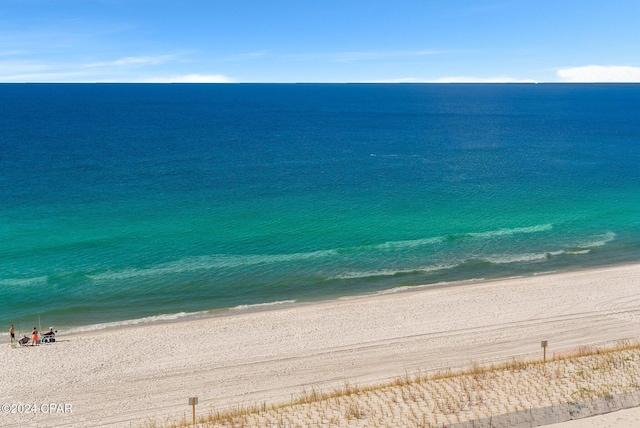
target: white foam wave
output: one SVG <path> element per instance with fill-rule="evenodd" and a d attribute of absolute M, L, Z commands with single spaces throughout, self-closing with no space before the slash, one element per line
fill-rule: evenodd
<path fill-rule="evenodd" d="M 460 265 L 458 264 L 454 264 L 450 265 L 437 265 L 428 267 L 408 269 L 385 269 L 372 271 L 350 272 L 331 277 L 328 279 L 353 279 L 373 277 L 388 276 L 411 273 L 425 273 L 442 270 L 451 269 Z"/>
<path fill-rule="evenodd" d="M 569 255 L 582 255 L 590 253 L 592 251 L 589 249 L 585 249 L 587 250 L 571 251 L 566 251 L 565 253 Z"/>
<path fill-rule="evenodd" d="M 187 258 L 173 262 L 162 264 L 144 269 L 126 269 L 118 271 L 91 275 L 88 276 L 95 281 L 110 280 L 123 280 L 137 277 L 156 276 L 185 273 L 203 270 L 235 268 L 239 267 L 263 264 L 278 263 L 296 261 L 333 256 L 337 254 L 337 250 L 324 250 L 315 252 L 269 255 L 216 255 Z"/>
<path fill-rule="evenodd" d="M 545 260 L 549 258 L 549 253 L 523 253 L 525 254 L 502 255 L 493 255 L 481 258 L 485 261 L 494 264 L 506 264 L 522 262 L 535 262 Z"/>
<path fill-rule="evenodd" d="M 244 305 L 239 305 L 235 307 L 231 308 L 231 310 L 244 310 L 264 307 L 277 306 L 291 304 L 296 303 L 296 300 L 285 300 L 283 301 L 277 301 L 265 303 L 252 304 Z"/>
<path fill-rule="evenodd" d="M 587 254 L 591 251 L 589 250 L 571 251 L 559 250 L 555 251 L 536 253 L 528 253 L 508 255 L 491 255 L 480 259 L 495 264 L 505 264 L 523 262 L 534 262 L 543 261 L 555 256 L 564 255 L 582 255 Z"/>
<path fill-rule="evenodd" d="M 485 281 L 487 279 L 480 277 L 482 278 L 472 278 L 461 281 L 447 282 L 447 281 L 429 284 L 418 285 L 402 286 L 377 291 L 373 294 L 377 295 L 381 295 L 392 294 L 405 291 L 416 290 L 430 288 L 439 286 L 455 284 L 457 282 L 462 282 L 466 283 L 475 282 Z M 348 300 L 366 297 L 370 295 L 360 295 L 358 296 L 348 296 L 342 297 L 338 300 Z"/>
<path fill-rule="evenodd" d="M 373 251 L 397 251 L 431 245 L 440 244 L 448 240 L 443 236 L 410 240 L 390 241 L 380 244 L 299 253 L 283 254 L 231 255 L 219 254 L 187 258 L 142 269 L 133 268 L 116 271 L 110 271 L 88 276 L 95 281 L 116 281 L 139 277 L 160 276 L 185 273 L 203 270 L 220 269 L 229 269 L 254 265 L 291 262 L 344 255 L 344 253 Z M 532 226 L 500 229 L 490 231 L 465 233 L 457 236 L 480 239 L 489 239 L 509 236 L 517 234 L 528 234 L 549 231 L 553 229 L 552 223 Z M 436 270 L 448 269 L 454 266 L 434 267 L 402 270 L 386 269 L 374 271 L 356 272 L 349 272 L 330 279 L 349 279 L 382 276 L 391 276 L 399 274 L 415 272 L 429 272 Z M 563 252 L 547 252 L 510 255 L 491 255 L 481 259 L 498 264 L 539 261 L 554 255 L 563 254 Z M 579 242 L 572 247 L 577 250 L 564 252 L 564 254 L 578 255 L 587 254 L 589 248 L 604 245 L 617 237 L 615 233 L 608 232 L 594 238 L 590 241 Z"/>
<path fill-rule="evenodd" d="M 169 314 L 164 314 L 136 319 L 105 323 L 94 324 L 85 326 L 71 328 L 65 332 L 72 334 L 99 330 L 143 324 L 155 322 L 172 321 L 186 317 L 200 315 L 206 312 L 196 312 L 192 313 L 180 312 L 181 313 Z"/>
<path fill-rule="evenodd" d="M 435 237 L 431 238 L 428 238 L 412 240 L 392 241 L 377 245 L 372 247 L 379 250 L 393 250 L 407 248 L 414 248 L 427 245 L 431 245 L 441 243 L 445 240 L 443 237 Z"/>
<path fill-rule="evenodd" d="M 596 236 L 591 240 L 583 241 L 570 245 L 571 248 L 578 248 L 580 249 L 568 250 L 563 250 L 535 253 L 530 253 L 507 255 L 492 255 L 487 257 L 483 257 L 482 260 L 496 264 L 504 264 L 522 262 L 533 262 L 542 261 L 554 256 L 565 255 L 585 255 L 590 253 L 592 248 L 605 245 L 616 238 L 616 234 L 613 232 L 608 232 Z"/>
<path fill-rule="evenodd" d="M 537 272 L 533 272 L 532 275 L 535 276 L 539 276 L 552 274 L 558 272 L 555 270 L 550 270 L 552 271 Z"/>
<path fill-rule="evenodd" d="M 606 245 L 608 242 L 612 241 L 616 238 L 616 234 L 610 231 L 600 235 L 595 236 L 592 240 L 579 242 L 575 246 L 579 248 L 590 248 L 602 246 Z"/>
<path fill-rule="evenodd" d="M 45 275 L 44 277 L 26 278 L 18 278 L 0 279 L 0 286 L 5 286 L 12 287 L 10 286 L 19 287 L 28 286 L 41 285 L 46 284 L 48 279 Z"/>
<path fill-rule="evenodd" d="M 535 226 L 512 228 L 508 229 L 500 229 L 492 231 L 482 232 L 476 233 L 474 232 L 466 234 L 467 235 L 476 238 L 492 238 L 499 237 L 508 236 L 516 234 L 525 234 L 542 232 L 552 230 L 553 226 L 552 224 L 544 224 Z"/>
<path fill-rule="evenodd" d="M 466 233 L 457 236 L 465 236 L 473 238 L 488 239 L 513 235 L 516 234 L 525 234 L 542 232 L 552 230 L 553 224 L 543 224 L 534 226 L 500 229 L 483 232 L 474 232 Z M 408 248 L 414 248 L 422 246 L 439 244 L 444 242 L 448 239 L 442 235 L 436 237 L 424 238 L 412 240 L 391 241 L 376 245 L 370 246 L 356 247 L 356 249 L 367 249 L 372 248 L 378 250 L 398 250 Z"/>
<path fill-rule="evenodd" d="M 171 314 L 163 314 L 134 319 L 119 321 L 94 324 L 69 328 L 64 333 L 72 334 L 83 333 L 111 328 L 115 328 L 162 322 L 169 322 L 185 318 L 194 318 L 211 316 L 214 311 L 187 312 L 182 312 Z M 240 305 L 230 310 L 240 310 L 297 303 L 295 300 L 280 301 L 250 305 Z"/>

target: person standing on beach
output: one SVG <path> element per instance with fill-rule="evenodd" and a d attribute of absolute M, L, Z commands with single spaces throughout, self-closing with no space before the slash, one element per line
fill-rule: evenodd
<path fill-rule="evenodd" d="M 12 323 L 9 330 L 11 343 L 13 343 L 15 341 L 15 337 L 14 326 Z"/>
<path fill-rule="evenodd" d="M 34 325 L 32 333 L 32 346 L 37 344 L 38 340 L 38 331 Z"/>

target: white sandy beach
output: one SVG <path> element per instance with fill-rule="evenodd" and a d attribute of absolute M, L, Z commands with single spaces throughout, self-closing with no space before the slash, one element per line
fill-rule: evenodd
<path fill-rule="evenodd" d="M 578 420 L 564 422 L 552 425 L 553 428 L 635 428 L 640 427 L 640 408 L 630 408 L 606 414 Z"/>
<path fill-rule="evenodd" d="M 286 402 L 306 387 L 333 388 L 349 383 L 363 385 L 390 380 L 411 371 L 463 367 L 475 362 L 503 361 L 516 357 L 540 357 L 542 340 L 549 341 L 548 356 L 584 345 L 598 345 L 640 337 L 640 264 L 494 281 L 420 288 L 399 292 L 280 308 L 259 312 L 230 312 L 226 315 L 196 320 L 134 326 L 69 335 L 61 331 L 55 344 L 12 349 L 8 343 L 0 346 L 0 362 L 4 368 L 0 388 L 0 404 L 30 404 L 29 413 L 0 413 L 0 426 L 16 427 L 35 426 L 106 426 L 137 427 L 150 418 L 162 422 L 190 416 L 189 396 L 199 397 L 198 413 L 206 414 L 214 407 L 263 402 Z M 596 418 L 557 425 L 569 428 L 581 426 L 635 427 L 640 415 L 633 409 L 599 417 L 618 421 L 592 425 Z"/>

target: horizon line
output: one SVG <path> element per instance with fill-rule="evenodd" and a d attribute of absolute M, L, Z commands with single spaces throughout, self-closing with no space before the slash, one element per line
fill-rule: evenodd
<path fill-rule="evenodd" d="M 130 81 L 102 82 L 98 81 L 94 82 L 58 82 L 54 81 L 50 82 L 45 81 L 43 82 L 34 81 L 32 82 L 0 82 L 0 85 L 38 85 L 57 84 L 61 85 L 65 84 L 74 85 L 115 85 L 119 84 L 136 85 L 258 85 L 262 84 L 277 85 L 329 85 L 333 84 L 338 85 L 427 85 L 540 85 L 558 84 L 565 85 L 596 85 L 600 84 L 613 85 L 617 85 L 640 84 L 640 81 L 631 81 L 627 82 L 613 81 L 573 82 L 556 81 L 526 82 L 485 82 L 481 81 L 457 82 L 442 82 L 434 81 L 412 82 L 373 82 L 369 81 L 337 82 L 315 82 L 311 81 L 307 82 L 303 81 L 297 82 L 192 82 L 140 82 Z"/>

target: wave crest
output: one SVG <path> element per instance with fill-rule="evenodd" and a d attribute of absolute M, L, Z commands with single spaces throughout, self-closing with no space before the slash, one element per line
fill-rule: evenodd
<path fill-rule="evenodd" d="M 547 232 L 553 229 L 552 223 L 532 226 L 500 229 L 482 232 L 474 232 L 409 240 L 389 241 L 385 243 L 297 253 L 281 254 L 228 255 L 220 254 L 187 258 L 175 261 L 139 269 L 133 268 L 95 274 L 87 276 L 94 281 L 124 280 L 141 277 L 171 275 L 216 269 L 230 269 L 265 264 L 297 262 L 314 259 L 348 257 L 353 254 L 367 258 L 369 251 L 373 257 L 376 252 L 399 251 L 431 245 L 435 246 L 453 239 L 489 239 L 500 238 L 518 234 L 530 234 Z M 415 273 L 426 273 L 454 268 L 474 259 L 494 264 L 505 264 L 523 262 L 540 262 L 557 255 L 584 255 L 589 253 L 591 248 L 604 245 L 616 238 L 615 232 L 606 232 L 591 239 L 567 245 L 561 250 L 529 253 L 472 255 L 460 255 L 460 260 L 452 263 L 434 261 L 434 265 L 423 267 L 414 267 L 356 271 L 339 273 L 326 279 L 352 279 L 391 276 Z"/>
<path fill-rule="evenodd" d="M 603 246 L 612 241 L 616 238 L 617 234 L 611 231 L 606 232 L 606 233 L 593 237 L 593 239 L 588 241 L 583 241 L 576 244 L 576 247 L 581 248 L 591 248 L 596 247 Z"/>
<path fill-rule="evenodd" d="M 482 232 L 472 232 L 425 238 L 410 240 L 390 241 L 380 244 L 358 247 L 354 247 L 351 249 L 360 250 L 374 249 L 377 250 L 401 250 L 411 248 L 415 248 L 428 245 L 435 245 L 450 241 L 454 241 L 461 238 L 484 239 L 489 239 L 514 235 L 517 234 L 528 234 L 548 231 L 553 229 L 553 224 L 542 224 L 544 225 L 510 228 L 504 228 Z M 348 249 L 344 249 L 346 252 Z"/>
<path fill-rule="evenodd" d="M 246 310 L 275 306 L 286 305 L 296 303 L 296 300 L 286 300 L 282 301 L 278 301 L 262 303 L 251 304 L 239 305 L 230 309 L 232 310 Z"/>
<path fill-rule="evenodd" d="M 48 279 L 45 275 L 41 277 L 29 278 L 14 278 L 0 279 L 0 286 L 15 287 L 33 286 L 38 285 L 43 285 L 47 283 Z"/>
<path fill-rule="evenodd" d="M 455 268 L 461 264 L 452 264 L 450 265 L 439 265 L 408 269 L 385 269 L 372 271 L 350 272 L 334 276 L 328 279 L 352 279 L 387 276 L 392 276 L 404 274 L 419 273 L 426 273 Z"/>
<path fill-rule="evenodd" d="M 121 321 L 102 323 L 72 328 L 66 331 L 66 333 L 82 333 L 116 327 L 130 326 L 155 322 L 172 321 L 183 318 L 192 316 L 196 316 L 200 314 L 204 314 L 206 312 L 194 312 L 192 313 L 180 312 L 173 314 L 165 314 L 145 317 L 143 318 L 133 319 Z"/>
<path fill-rule="evenodd" d="M 510 236 L 516 234 L 526 234 L 542 232 L 552 230 L 553 226 L 552 224 L 546 224 L 542 225 L 511 228 L 499 229 L 492 231 L 483 232 L 475 233 L 468 233 L 463 235 L 475 238 L 494 238 L 499 237 Z"/>
<path fill-rule="evenodd" d="M 94 281 L 113 280 L 120 280 L 138 277 L 157 276 L 171 274 L 177 274 L 197 271 L 202 270 L 236 268 L 245 266 L 296 261 L 333 256 L 337 254 L 336 250 L 325 250 L 313 252 L 269 255 L 220 255 L 204 256 L 189 258 L 141 269 L 126 269 L 118 271 L 102 273 L 88 276 Z"/>

